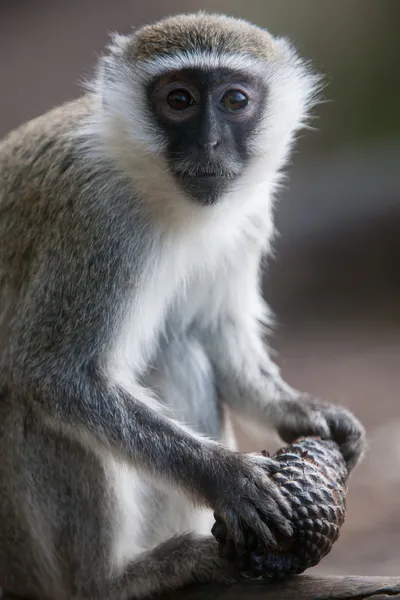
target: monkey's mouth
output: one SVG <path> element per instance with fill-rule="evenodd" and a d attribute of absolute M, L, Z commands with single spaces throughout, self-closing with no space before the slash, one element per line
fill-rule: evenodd
<path fill-rule="evenodd" d="M 192 181 L 192 182 L 201 184 L 202 183 L 209 184 L 207 185 L 227 180 L 227 177 L 216 173 L 200 173 L 193 176 L 188 177 L 185 181 Z"/>
<path fill-rule="evenodd" d="M 183 179 L 199 177 L 214 177 L 219 175 L 219 174 L 216 170 L 212 171 L 207 169 L 203 170 L 196 169 L 190 170 L 192 169 L 187 169 L 183 170 L 177 169 L 175 172 L 177 176 Z"/>
<path fill-rule="evenodd" d="M 180 180 L 188 182 L 197 182 L 205 181 L 209 182 L 214 181 L 227 181 L 232 179 L 236 176 L 230 173 L 217 171 L 201 170 L 196 170 L 195 172 L 187 171 L 176 171 L 175 174 Z"/>
<path fill-rule="evenodd" d="M 194 176 L 197 177 L 210 178 L 217 177 L 221 176 L 221 175 L 217 173 L 207 172 L 201 173 L 201 172 Z"/>
<path fill-rule="evenodd" d="M 233 163 L 227 164 L 220 161 L 205 161 L 201 164 L 195 163 L 188 158 L 177 161 L 171 165 L 174 176 L 183 183 L 189 183 L 191 184 L 204 182 L 209 185 L 212 183 L 225 182 L 235 179 L 240 174 L 240 166 Z"/>

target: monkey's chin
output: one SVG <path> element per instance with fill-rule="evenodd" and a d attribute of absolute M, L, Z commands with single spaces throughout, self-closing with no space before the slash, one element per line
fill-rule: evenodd
<path fill-rule="evenodd" d="M 206 206 L 214 205 L 220 200 L 225 193 L 229 191 L 233 181 L 232 179 L 218 175 L 206 174 L 208 175 L 198 175 L 191 177 L 179 178 L 179 184 L 190 198 L 192 200 L 199 204 Z"/>

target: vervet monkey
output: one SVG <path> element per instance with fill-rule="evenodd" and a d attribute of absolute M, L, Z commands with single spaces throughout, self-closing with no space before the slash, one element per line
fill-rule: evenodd
<path fill-rule="evenodd" d="M 337 440 L 351 469 L 358 460 L 363 449 L 363 427 L 346 409 L 316 402 L 284 383 L 263 342 L 263 327 L 270 315 L 260 293 L 260 260 L 269 250 L 273 231 L 273 198 L 296 131 L 303 128 L 320 82 L 288 42 L 242 20 L 211 14 L 173 16 L 128 35 L 114 37 L 86 94 L 11 132 L 0 144 L 0 278 L 1 300 L 0 411 L 0 585 L 14 595 L 53 599 L 135 599 L 197 581 L 230 580 L 236 576 L 234 566 L 220 555 L 210 532 L 215 509 L 225 518 L 229 531 L 240 547 L 245 523 L 266 543 L 274 544 L 273 530 L 291 536 L 290 507 L 269 477 L 274 460 L 237 451 L 224 405 L 243 418 L 274 428 L 287 443 L 302 434 L 316 434 Z"/>

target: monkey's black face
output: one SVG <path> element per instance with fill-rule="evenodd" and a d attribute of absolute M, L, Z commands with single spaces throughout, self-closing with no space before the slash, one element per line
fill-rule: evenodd
<path fill-rule="evenodd" d="M 167 140 L 166 155 L 170 169 L 178 183 L 194 200 L 206 204 L 214 204 L 218 199 L 242 173 L 251 155 L 251 140 L 262 117 L 265 104 L 266 90 L 263 83 L 243 73 L 226 69 L 207 71 L 190 69 L 171 73 L 153 82 L 148 89 L 148 99 L 157 122 Z"/>

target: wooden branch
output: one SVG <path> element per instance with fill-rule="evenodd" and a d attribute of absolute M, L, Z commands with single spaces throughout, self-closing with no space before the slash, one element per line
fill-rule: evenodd
<path fill-rule="evenodd" d="M 254 581 L 248 581 L 231 586 L 215 585 L 214 584 L 193 586 L 167 596 L 162 596 L 162 600 L 362 600 L 366 599 L 375 600 L 382 600 L 396 597 L 400 600 L 400 577 L 363 577 L 359 576 L 333 577 L 310 576 L 304 575 L 293 578 L 281 583 L 273 583 Z"/>

